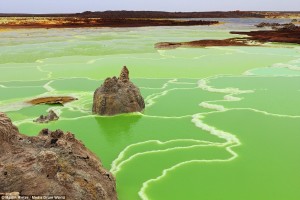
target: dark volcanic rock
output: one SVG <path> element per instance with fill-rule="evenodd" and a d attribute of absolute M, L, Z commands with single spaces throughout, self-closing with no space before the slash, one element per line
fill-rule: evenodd
<path fill-rule="evenodd" d="M 299 27 L 292 23 L 288 23 L 290 24 L 285 24 L 281 27 L 280 27 L 277 29 L 275 30 L 280 30 L 283 31 L 281 30 L 286 31 L 296 31 L 300 28 Z"/>
<path fill-rule="evenodd" d="M 283 30 L 292 31 L 297 30 L 298 26 L 297 26 L 293 23 L 279 24 L 281 23 L 269 23 L 263 22 L 261 23 L 256 25 L 256 27 L 261 28 L 267 27 L 271 27 L 274 30 Z"/>
<path fill-rule="evenodd" d="M 5 28 L 68 28 L 91 27 L 134 27 L 155 26 L 189 26 L 208 25 L 212 25 L 219 24 L 219 21 L 196 20 L 188 20 L 166 19 L 152 19 L 146 18 L 148 19 L 124 18 L 100 18 L 78 17 L 73 17 L 59 18 L 52 17 L 47 18 L 32 20 L 32 18 L 24 18 L 15 20 L 10 18 L 7 22 L 5 19 L 5 24 L 1 22 L 0 18 L 0 29 Z"/>
<path fill-rule="evenodd" d="M 59 119 L 59 118 L 56 113 L 52 110 L 50 110 L 46 116 L 42 115 L 38 118 L 35 120 L 34 121 L 34 122 L 41 123 L 47 123 L 51 121 L 55 121 Z"/>
<path fill-rule="evenodd" d="M 282 25 L 278 23 L 272 23 L 262 22 L 256 25 L 255 26 L 259 28 L 268 27 L 277 27 Z"/>
<path fill-rule="evenodd" d="M 94 114 L 107 115 L 114 115 L 122 113 L 138 112 L 142 111 L 145 107 L 144 100 L 139 90 L 129 79 L 129 72 L 125 65 L 122 70 L 119 78 L 114 77 L 112 78 L 107 78 L 104 82 L 94 93 L 93 106 L 93 110 L 92 108 Z"/>
<path fill-rule="evenodd" d="M 243 40 L 235 38 L 231 38 L 233 39 L 215 40 L 201 40 L 186 42 L 163 42 L 157 43 L 155 44 L 155 48 L 160 49 L 174 49 L 180 47 L 192 47 L 190 48 L 197 47 L 201 47 L 220 46 L 249 46 L 249 43 L 248 45 L 247 40 Z"/>
<path fill-rule="evenodd" d="M 64 133 L 58 130 L 52 132 L 47 129 L 42 130 L 37 137 L 30 137 L 20 134 L 18 130 L 4 113 L 0 113 L 0 194 L 9 193 L 24 195 L 66 195 L 67 199 L 78 200 L 86 199 L 101 200 L 117 200 L 115 180 L 111 173 L 105 170 L 97 157 L 91 152 L 79 141 L 70 132 Z"/>
<path fill-rule="evenodd" d="M 240 34 L 250 36 L 246 38 L 249 40 L 261 42 L 272 42 L 291 43 L 300 44 L 300 27 L 295 25 L 287 24 L 277 30 L 264 30 L 260 31 L 240 32 L 230 32 L 233 34 Z"/>
<path fill-rule="evenodd" d="M 202 40 L 186 42 L 161 42 L 155 44 L 155 48 L 162 49 L 172 49 L 180 47 L 188 47 L 192 48 L 197 47 L 222 46 L 257 46 L 267 42 L 271 42 L 290 43 L 300 44 L 300 27 L 295 25 L 291 23 L 287 24 L 279 24 L 279 27 L 275 24 L 269 24 L 263 23 L 258 26 L 269 26 L 274 25 L 273 30 L 263 30 L 255 31 L 239 32 L 233 31 L 229 33 L 234 34 L 246 35 L 250 37 L 239 37 L 220 40 Z"/>

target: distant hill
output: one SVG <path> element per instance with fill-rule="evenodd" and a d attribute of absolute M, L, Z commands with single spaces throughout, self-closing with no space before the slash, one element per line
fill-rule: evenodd
<path fill-rule="evenodd" d="M 132 18 L 141 18 L 139 19 L 146 18 L 291 18 L 293 17 L 300 18 L 300 12 L 274 11 L 242 11 L 236 10 L 238 11 L 229 11 L 225 12 L 221 11 L 205 12 L 175 12 L 153 11 L 103 11 L 95 12 L 87 11 L 80 13 L 75 13 L 63 14 L 65 13 L 57 14 L 21 14 L 23 13 L 10 14 L 0 13 L 0 17 L 70 17 L 93 18 L 105 18 L 109 19 Z"/>
<path fill-rule="evenodd" d="M 0 14 L 0 17 L 76 17 L 99 18 L 240 18 L 251 17 L 264 18 L 264 15 L 257 12 L 235 11 L 223 12 L 219 11 L 213 12 L 174 12 L 152 11 L 113 11 L 93 12 L 87 11 L 82 13 L 64 14 L 7 14 Z"/>
<path fill-rule="evenodd" d="M 112 18 L 230 18 L 251 17 L 264 17 L 264 16 L 256 13 L 248 12 L 235 11 L 227 12 L 217 12 L 219 11 L 213 12 L 173 12 L 151 11 L 114 11 L 94 12 L 90 12 L 86 11 L 88 12 L 79 13 L 76 15 L 87 17 L 91 17 Z"/>

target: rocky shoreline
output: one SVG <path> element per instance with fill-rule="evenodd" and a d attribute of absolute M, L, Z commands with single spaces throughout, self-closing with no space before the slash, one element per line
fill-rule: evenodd
<path fill-rule="evenodd" d="M 47 129 L 43 129 L 38 135 L 30 137 L 19 133 L 18 129 L 5 114 L 0 112 L 0 195 L 9 193 L 17 195 L 62 195 L 69 199 L 79 200 L 83 199 L 100 200 L 117 200 L 115 177 L 103 167 L 97 156 L 87 149 L 81 141 L 77 140 L 73 134 L 69 132 L 64 133 L 62 130 L 51 131 Z"/>
<path fill-rule="evenodd" d="M 0 13 L 0 30 L 20 28 L 73 28 L 96 27 L 133 27 L 156 26 L 184 26 L 207 25 L 214 25 L 220 23 L 215 20 L 196 20 L 196 18 L 271 18 L 300 19 L 300 12 L 282 12 L 260 11 L 241 11 L 237 10 L 225 12 L 220 11 L 210 12 L 172 12 L 150 11 L 114 11 L 92 12 L 88 11 L 81 13 L 59 14 L 10 14 Z"/>
<path fill-rule="evenodd" d="M 193 20 L 164 19 L 147 19 L 125 18 L 114 18 L 110 19 L 100 18 L 73 17 L 38 17 L 18 17 L 14 18 L 8 17 L 0 17 L 0 29 L 30 28 L 73 28 L 96 27 L 133 27 L 156 26 L 185 26 L 208 25 L 215 25 L 220 23 L 217 21 Z"/>
<path fill-rule="evenodd" d="M 201 47 L 223 46 L 251 46 L 249 45 L 247 40 L 240 39 L 236 39 L 232 38 L 234 39 L 215 40 L 199 40 L 187 42 L 163 42 L 157 43 L 155 44 L 155 48 L 160 49 L 173 49 L 181 47 L 188 47 L 192 48 Z"/>
<path fill-rule="evenodd" d="M 222 46 L 258 46 L 263 43 L 270 42 L 289 43 L 296 44 L 300 44 L 300 27 L 293 24 L 268 24 L 266 23 L 261 25 L 269 27 L 271 26 L 275 26 L 274 30 L 269 30 L 247 31 L 233 31 L 229 33 L 233 34 L 242 35 L 246 35 L 247 37 L 241 36 L 243 37 L 238 37 L 221 40 L 199 40 L 187 42 L 161 42 L 154 44 L 155 48 L 160 49 L 172 49 L 180 47 L 187 47 L 194 48 L 199 47 Z"/>
<path fill-rule="evenodd" d="M 285 28 L 281 28 L 277 30 L 264 30 L 245 32 L 231 32 L 231 34 L 248 35 L 246 36 L 250 36 L 246 38 L 249 40 L 261 42 L 263 43 L 268 42 L 290 43 L 296 44 L 300 44 L 300 27 L 294 27 L 291 29 Z"/>

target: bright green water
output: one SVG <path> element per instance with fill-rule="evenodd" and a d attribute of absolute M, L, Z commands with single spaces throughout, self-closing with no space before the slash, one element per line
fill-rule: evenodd
<path fill-rule="evenodd" d="M 24 134 L 35 135 L 44 127 L 72 132 L 100 157 L 105 167 L 111 170 L 116 176 L 119 200 L 151 199 L 156 200 L 204 199 L 209 200 L 300 200 L 300 176 L 298 172 L 300 165 L 299 155 L 300 151 L 300 110 L 299 106 L 300 94 L 300 61 L 299 46 L 271 44 L 260 47 L 220 47 L 167 50 L 157 50 L 153 48 L 155 42 L 168 41 L 186 41 L 210 38 L 219 39 L 231 37 L 228 32 L 233 29 L 238 30 L 247 30 L 252 28 L 240 23 L 208 27 L 171 27 L 108 29 L 41 29 L 0 32 L 0 111 L 5 111 Z M 146 110 L 141 114 L 132 114 L 109 117 L 93 116 L 91 112 L 93 91 L 99 86 L 105 77 L 117 75 L 124 64 L 128 66 L 132 81 L 139 86 L 146 101 Z M 52 107 L 45 105 L 20 108 L 17 103 L 34 97 L 48 95 L 72 95 L 80 99 L 63 107 Z M 36 124 L 31 121 L 49 109 L 53 109 L 59 113 L 60 117 L 58 121 L 47 124 Z"/>

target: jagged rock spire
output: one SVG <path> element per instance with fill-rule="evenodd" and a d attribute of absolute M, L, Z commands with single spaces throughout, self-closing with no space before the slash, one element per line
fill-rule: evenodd
<path fill-rule="evenodd" d="M 93 106 L 92 110 L 94 114 L 105 115 L 114 115 L 122 113 L 141 112 L 145 107 L 144 99 L 141 95 L 140 91 L 129 79 L 129 71 L 125 65 L 121 71 L 119 78 L 114 77 L 112 78 L 107 78 L 104 82 L 94 93 Z"/>
<path fill-rule="evenodd" d="M 124 66 L 121 71 L 119 79 L 124 82 L 129 81 L 129 71 L 126 66 Z"/>

